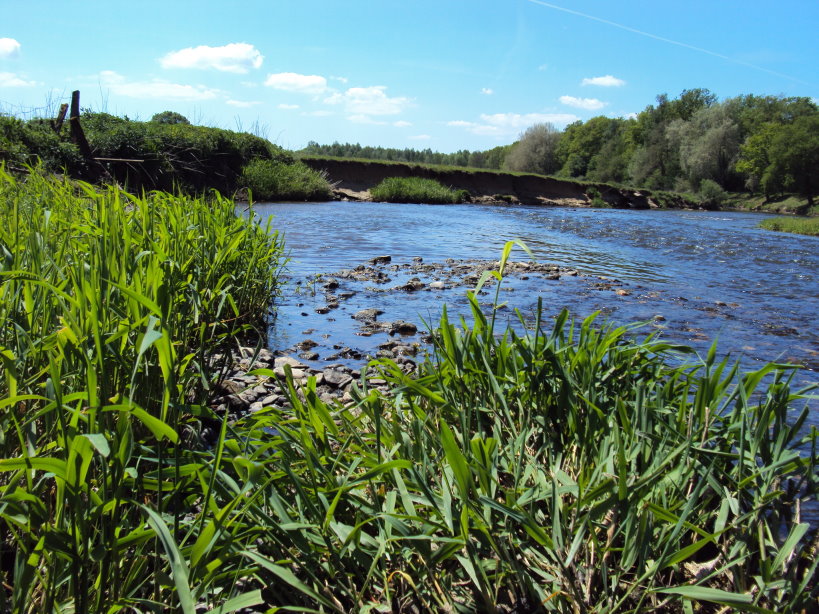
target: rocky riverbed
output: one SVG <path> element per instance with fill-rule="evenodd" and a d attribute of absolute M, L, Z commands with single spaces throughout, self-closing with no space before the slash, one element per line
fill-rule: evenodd
<path fill-rule="evenodd" d="M 300 301 L 290 306 L 302 309 L 300 316 L 314 324 L 317 318 L 323 318 L 323 325 L 303 329 L 297 341 L 286 347 L 274 349 L 243 347 L 232 353 L 224 378 L 217 386 L 211 404 L 218 415 L 226 411 L 235 418 L 270 407 L 288 407 L 286 375 L 289 369 L 297 395 L 314 378 L 316 393 L 324 403 L 351 402 L 353 384 L 387 391 L 387 383 L 376 370 L 364 368 L 372 359 L 391 359 L 406 373 L 411 374 L 432 340 L 424 322 L 394 316 L 394 307 L 420 294 L 430 293 L 444 302 L 457 293 L 463 296 L 483 279 L 484 283 L 478 294 L 483 306 L 491 311 L 496 281 L 489 273 L 498 269 L 500 262 L 491 260 L 449 260 L 430 264 L 417 257 L 408 262 L 394 262 L 391 256 L 384 254 L 352 268 L 290 280 Z M 618 280 L 582 275 L 577 270 L 546 263 L 511 261 L 506 263 L 502 291 L 513 292 L 517 284 L 584 284 L 597 290 L 609 290 L 622 297 L 632 294 Z M 354 338 L 363 343 L 343 343 L 351 337 L 337 331 L 342 328 L 352 331 Z M 502 306 L 498 311 L 512 312 Z"/>

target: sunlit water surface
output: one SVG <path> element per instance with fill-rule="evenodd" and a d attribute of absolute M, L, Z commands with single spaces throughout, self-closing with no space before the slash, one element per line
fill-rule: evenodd
<path fill-rule="evenodd" d="M 540 296 L 549 317 L 565 307 L 581 318 L 599 309 L 605 319 L 618 324 L 647 321 L 646 332 L 659 329 L 663 339 L 686 343 L 704 354 L 715 338 L 721 354 L 731 354 L 748 370 L 773 360 L 805 365 L 795 378 L 798 385 L 819 382 L 819 337 L 816 326 L 819 309 L 819 238 L 775 233 L 756 228 L 763 215 L 731 212 L 602 210 L 522 206 L 430 205 L 331 202 L 314 204 L 256 204 L 253 211 L 262 222 L 273 215 L 275 228 L 283 233 L 290 256 L 287 285 L 277 303 L 277 316 L 268 336 L 272 350 L 285 350 L 308 337 L 318 343 L 319 361 L 346 362 L 334 356 L 339 348 L 352 348 L 363 355 L 374 355 L 379 344 L 389 339 L 385 333 L 360 337 L 360 323 L 350 317 L 361 309 L 375 307 L 386 311 L 382 318 L 415 322 L 422 329 L 439 318 L 444 301 L 453 313 L 466 313 L 463 287 L 440 291 L 369 293 L 372 284 L 346 281 L 334 293 L 355 292 L 327 315 L 314 312 L 326 303 L 320 283 L 311 283 L 317 274 L 327 275 L 366 263 L 375 256 L 390 255 L 394 266 L 409 263 L 418 256 L 426 263 L 441 263 L 449 259 L 497 259 L 506 240 L 522 239 L 539 261 L 576 269 L 582 275 L 549 282 L 535 275 L 528 280 L 510 280 L 502 300 L 530 315 Z M 384 268 L 395 279 L 380 289 L 404 282 L 406 274 Z M 601 290 L 600 277 L 621 282 Z M 810 422 L 819 425 L 819 410 L 815 406 Z M 524 260 L 530 258 L 518 249 L 512 258 Z M 615 288 L 625 289 L 629 295 L 617 295 Z"/>

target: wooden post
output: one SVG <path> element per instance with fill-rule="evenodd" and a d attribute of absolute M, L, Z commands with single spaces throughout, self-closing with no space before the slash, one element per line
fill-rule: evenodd
<path fill-rule="evenodd" d="M 71 139 L 78 147 L 83 156 L 87 159 L 92 158 L 92 154 L 91 149 L 80 124 L 80 91 L 72 91 L 72 97 L 70 119 Z"/>
<path fill-rule="evenodd" d="M 52 128 L 58 135 L 62 128 L 68 109 L 69 105 L 66 103 L 62 103 L 57 118 L 51 122 Z"/>

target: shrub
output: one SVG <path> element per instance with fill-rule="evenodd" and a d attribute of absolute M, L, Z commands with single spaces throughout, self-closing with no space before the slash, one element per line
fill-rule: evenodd
<path fill-rule="evenodd" d="M 172 111 L 165 111 L 160 113 L 155 114 L 151 119 L 152 122 L 167 124 L 181 124 L 190 125 L 190 121 L 186 117 L 179 113 Z"/>
<path fill-rule="evenodd" d="M 703 179 L 700 184 L 699 196 L 700 198 L 701 204 L 707 208 L 716 208 L 726 199 L 727 195 L 724 189 L 717 183 L 710 179 Z"/>
<path fill-rule="evenodd" d="M 463 202 L 468 194 L 465 190 L 456 191 L 446 187 L 434 180 L 415 177 L 391 177 L 385 179 L 370 191 L 373 200 L 386 202 L 407 203 L 453 204 Z"/>
<path fill-rule="evenodd" d="M 240 182 L 243 189 L 248 189 L 253 200 L 273 200 L 324 201 L 332 198 L 332 188 L 325 176 L 321 173 L 312 169 L 300 161 L 290 164 L 280 161 L 261 159 L 256 159 L 247 164 L 243 169 Z"/>

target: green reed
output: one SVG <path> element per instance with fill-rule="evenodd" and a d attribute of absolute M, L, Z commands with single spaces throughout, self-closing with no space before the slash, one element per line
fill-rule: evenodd
<path fill-rule="evenodd" d="M 36 173 L 17 180 L 0 169 L 0 352 L 2 363 L 0 434 L 0 528 L 4 560 L 13 561 L 3 580 L 9 591 L 0 591 L 0 611 L 99 611 L 174 601 L 189 612 L 196 597 L 187 584 L 198 570 L 176 556 L 176 540 L 192 530 L 190 511 L 205 500 L 203 486 L 220 467 L 190 449 L 209 384 L 217 377 L 210 355 L 248 327 L 263 324 L 282 261 L 282 247 L 275 233 L 235 216 L 232 203 L 216 196 L 206 201 L 155 193 L 139 198 L 112 188 L 105 190 L 45 178 Z"/>
<path fill-rule="evenodd" d="M 775 217 L 773 218 L 768 218 L 759 223 L 759 227 L 769 230 L 815 236 L 819 236 L 819 218 L 815 217 Z"/>
<path fill-rule="evenodd" d="M 405 203 L 423 203 L 446 204 L 461 203 L 468 199 L 468 193 L 463 190 L 455 190 L 445 186 L 435 180 L 416 177 L 388 177 L 369 191 L 373 200 L 386 202 Z"/>
<path fill-rule="evenodd" d="M 572 323 L 565 311 L 546 327 L 541 305 L 529 335 L 496 331 L 471 294 L 472 323 L 452 324 L 445 311 L 436 331 L 434 353 L 411 378 L 389 360 L 373 364 L 393 386 L 389 397 L 360 387 L 353 408 L 326 406 L 310 386 L 299 395 L 291 388 L 292 412 L 270 409 L 251 418 L 245 425 L 254 435 L 238 447 L 260 473 L 271 468 L 255 514 L 260 549 L 245 553 L 256 564 L 270 604 L 323 611 L 533 611 L 588 612 L 689 611 L 722 607 L 761 612 L 796 612 L 817 606 L 817 532 L 800 518 L 800 504 L 817 499 L 816 429 L 804 430 L 808 409 L 794 410 L 807 391 L 791 391 L 789 366 L 771 365 L 747 374 L 717 358 L 714 350 L 700 359 L 689 350 L 652 339 L 636 340 L 634 328 L 598 325 L 593 317 Z M 671 358 L 688 357 L 690 364 L 671 367 Z M 265 436 L 262 427 L 276 428 L 276 437 Z"/>

